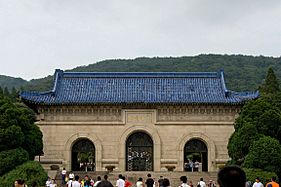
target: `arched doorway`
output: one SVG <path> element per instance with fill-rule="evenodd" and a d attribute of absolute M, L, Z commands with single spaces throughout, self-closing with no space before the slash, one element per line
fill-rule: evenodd
<path fill-rule="evenodd" d="M 132 134 L 128 137 L 128 138 L 126 142 L 126 170 L 129 171 L 153 171 L 153 141 L 149 135 L 145 133 L 141 132 L 137 132 Z"/>
<path fill-rule="evenodd" d="M 206 144 L 202 141 L 198 139 L 191 139 L 193 140 L 189 140 L 185 145 L 184 150 L 184 170 L 187 171 L 208 171 L 208 150 Z"/>
<path fill-rule="evenodd" d="M 72 171 L 95 171 L 95 147 L 93 143 L 90 140 L 86 139 L 79 139 L 73 144 L 72 149 Z"/>

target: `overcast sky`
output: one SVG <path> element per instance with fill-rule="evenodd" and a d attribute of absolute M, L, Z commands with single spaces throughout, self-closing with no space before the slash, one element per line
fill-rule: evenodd
<path fill-rule="evenodd" d="M 86 65 L 99 61 L 107 59 L 163 56 L 187 56 L 210 53 L 223 54 L 239 54 L 273 56 L 277 57 L 281 56 L 281 0 L 275 0 L 163 0 L 0 0 L 0 74 L 23 78 L 29 80 L 33 78 L 41 78 L 54 73 L 54 69 L 71 69 L 77 66 Z"/>

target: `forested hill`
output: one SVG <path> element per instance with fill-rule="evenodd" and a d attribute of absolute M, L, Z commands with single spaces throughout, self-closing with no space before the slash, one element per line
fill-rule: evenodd
<path fill-rule="evenodd" d="M 0 85 L 3 89 L 6 88 L 9 90 L 12 90 L 13 87 L 17 89 L 18 89 L 22 86 L 28 83 L 29 82 L 21 78 L 16 78 L 8 76 L 2 75 L 0 75 Z"/>
<path fill-rule="evenodd" d="M 269 67 L 273 68 L 277 76 L 281 81 L 281 58 L 266 57 L 260 56 L 259 57 L 239 55 L 197 55 L 199 56 L 187 57 L 163 57 L 147 58 L 145 57 L 133 59 L 126 59 L 106 60 L 85 66 L 78 67 L 66 71 L 87 72 L 163 72 L 206 72 L 224 70 L 227 88 L 236 91 L 254 91 L 258 88 L 265 76 Z M 52 88 L 53 76 L 49 76 L 47 77 L 30 81 L 23 85 L 25 90 L 29 90 L 46 91 Z M 1 88 L 5 87 L 1 81 L 1 76 L 0 78 Z M 7 82 L 5 84 L 13 84 Z"/>

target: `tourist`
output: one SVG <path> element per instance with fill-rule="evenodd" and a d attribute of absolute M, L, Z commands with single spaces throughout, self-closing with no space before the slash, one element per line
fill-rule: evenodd
<path fill-rule="evenodd" d="M 215 181 L 209 180 L 208 187 L 216 187 L 216 184 L 213 182 Z"/>
<path fill-rule="evenodd" d="M 97 187 L 113 187 L 113 185 L 108 181 L 106 180 L 101 181 L 100 183 L 98 183 Z"/>
<path fill-rule="evenodd" d="M 136 183 L 136 187 L 144 187 L 143 183 L 143 179 L 141 178 L 140 177 Z"/>
<path fill-rule="evenodd" d="M 252 182 L 249 180 L 247 180 L 246 183 L 246 187 L 252 187 Z"/>
<path fill-rule="evenodd" d="M 279 185 L 276 181 L 276 177 L 274 175 L 271 179 L 271 182 L 267 183 L 266 186 L 267 187 L 269 187 L 269 185 L 272 185 L 272 187 L 279 187 Z"/>
<path fill-rule="evenodd" d="M 119 173 L 118 180 L 116 182 L 116 187 L 125 187 L 125 181 L 123 180 L 123 176 L 120 174 Z"/>
<path fill-rule="evenodd" d="M 62 182 L 61 183 L 63 186 L 66 182 L 65 183 L 66 179 L 66 174 L 67 172 L 65 168 L 63 168 L 61 174 Z"/>
<path fill-rule="evenodd" d="M 163 183 L 163 187 L 170 187 L 170 184 L 169 179 L 165 178 L 164 177 L 163 181 L 162 185 Z"/>
<path fill-rule="evenodd" d="M 158 183 L 159 187 L 163 187 L 163 176 L 160 176 L 159 181 L 158 179 Z"/>
<path fill-rule="evenodd" d="M 254 182 L 253 187 L 264 187 L 264 185 L 260 182 L 260 178 L 258 176 L 255 180 L 255 184 Z"/>
<path fill-rule="evenodd" d="M 108 175 L 104 175 L 104 180 L 107 181 L 108 179 Z"/>
<path fill-rule="evenodd" d="M 90 187 L 91 186 L 91 182 L 89 176 L 87 175 L 85 175 L 84 180 L 84 187 Z"/>
<path fill-rule="evenodd" d="M 194 163 L 194 171 L 198 172 L 199 170 L 199 164 L 200 164 L 197 159 Z"/>
<path fill-rule="evenodd" d="M 90 179 L 91 186 L 94 186 L 95 182 L 93 178 Z"/>
<path fill-rule="evenodd" d="M 79 181 L 79 177 L 77 174 L 74 178 L 75 180 L 74 181 L 70 180 L 68 181 L 67 186 L 70 187 L 81 187 L 82 186 L 80 182 Z"/>
<path fill-rule="evenodd" d="M 14 187 L 28 187 L 25 185 L 25 181 L 22 179 L 17 179 L 14 183 Z"/>
<path fill-rule="evenodd" d="M 218 183 L 220 187 L 245 187 L 246 183 L 246 175 L 245 173 L 240 167 L 236 166 L 226 166 L 218 172 L 218 176 L 217 177 Z"/>
<path fill-rule="evenodd" d="M 187 183 L 187 177 L 185 176 L 181 176 L 180 179 L 182 182 L 182 184 L 178 187 L 190 187 Z"/>
<path fill-rule="evenodd" d="M 101 177 L 99 176 L 98 175 L 97 180 L 94 184 L 94 187 L 96 187 L 101 181 Z"/>
<path fill-rule="evenodd" d="M 122 177 L 125 182 L 125 187 L 129 187 L 132 186 L 132 183 L 128 181 L 125 177 L 126 176 L 122 176 Z"/>
<path fill-rule="evenodd" d="M 74 177 L 74 173 L 71 171 L 70 170 L 69 176 L 69 180 L 73 181 Z"/>
<path fill-rule="evenodd" d="M 154 181 L 151 177 L 151 176 L 150 172 L 148 175 L 147 173 L 147 177 L 148 177 L 145 183 L 147 186 L 148 187 L 153 187 L 154 185 Z"/>
<path fill-rule="evenodd" d="M 189 166 L 191 170 L 192 173 L 194 169 L 194 164 L 192 160 L 189 162 Z"/>
<path fill-rule="evenodd" d="M 203 178 L 200 178 L 200 182 L 199 180 L 197 187 L 206 187 L 206 183 L 204 182 Z"/>
<path fill-rule="evenodd" d="M 45 186 L 48 187 L 50 187 L 51 183 L 52 182 L 50 177 L 49 176 L 46 182 L 45 181 Z"/>
<path fill-rule="evenodd" d="M 194 187 L 192 181 L 190 179 L 189 184 L 189 186 L 192 187 Z"/>

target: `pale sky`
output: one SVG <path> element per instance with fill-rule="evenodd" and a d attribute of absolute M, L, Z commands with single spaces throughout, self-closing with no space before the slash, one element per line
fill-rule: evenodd
<path fill-rule="evenodd" d="M 281 0 L 163 0 L 0 0 L 0 74 L 16 77 L 20 77 L 29 80 L 35 78 L 41 78 L 54 73 L 54 69 L 71 69 L 77 66 L 86 65 L 106 59 L 127 58 L 164 56 L 189 56 L 212 53 L 221 54 L 236 54 L 274 56 L 278 58 L 281 54 Z"/>

